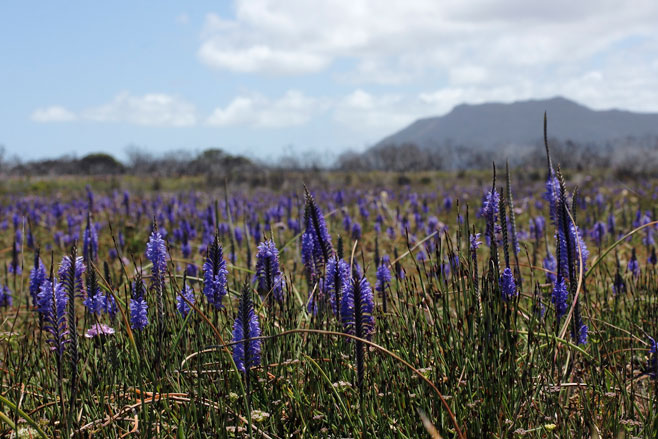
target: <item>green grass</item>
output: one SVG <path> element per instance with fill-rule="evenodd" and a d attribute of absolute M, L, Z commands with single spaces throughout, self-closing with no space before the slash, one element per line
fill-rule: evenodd
<path fill-rule="evenodd" d="M 41 429 L 47 437 L 245 437 L 251 426 L 253 437 L 393 437 L 409 438 L 430 437 L 420 412 L 442 437 L 483 437 L 561 438 L 566 437 L 656 437 L 658 433 L 658 384 L 642 373 L 648 356 L 647 335 L 658 336 L 657 269 L 647 264 L 639 233 L 616 243 L 611 237 L 597 250 L 589 240 L 591 258 L 580 296 L 584 319 L 591 331 L 587 345 L 576 345 L 568 331 L 562 336 L 550 303 L 551 289 L 540 266 L 545 252 L 545 241 L 523 240 L 519 257 L 524 283 L 517 300 L 502 301 L 496 270 L 491 268 L 487 245 L 479 249 L 476 274 L 467 244 L 471 227 L 484 231 L 484 222 L 472 213 L 480 204 L 480 186 L 466 183 L 470 177 L 434 180 L 423 184 L 423 176 L 413 176 L 412 187 L 421 194 L 458 185 L 465 222 L 458 224 L 456 207 L 438 218 L 449 226 L 449 232 L 441 235 L 440 247 L 421 263 L 415 257 L 419 249 L 399 234 L 392 240 L 380 235 L 379 254 L 411 253 L 399 259 L 407 275 L 392 282 L 387 313 L 376 298 L 376 333 L 366 349 L 364 394 L 358 395 L 353 342 L 342 333 L 343 329 L 330 312 L 313 317 L 306 312 L 308 289 L 301 267 L 298 239 L 283 227 L 272 236 L 280 249 L 287 286 L 285 303 L 270 308 L 256 296 L 257 310 L 263 331 L 262 365 L 251 371 L 251 408 L 245 408 L 243 375 L 236 370 L 231 357 L 231 331 L 241 284 L 252 276 L 253 267 L 246 267 L 246 244 L 237 248 L 237 263 L 229 268 L 230 296 L 223 311 L 214 312 L 203 299 L 199 279 L 187 278 L 194 288 L 198 307 L 185 320 L 175 311 L 175 297 L 182 284 L 183 259 L 177 247 L 171 247 L 165 306 L 167 315 L 163 346 L 159 346 L 155 313 L 150 313 L 151 324 L 143 331 L 129 331 L 120 312 L 112 323 L 117 332 L 103 341 L 85 339 L 81 334 L 96 321 L 79 306 L 80 378 L 73 414 L 69 410 L 70 380 L 63 379 L 64 405 L 59 399 L 56 358 L 49 350 L 36 313 L 26 305 L 31 251 L 23 251 L 24 275 L 4 277 L 14 292 L 14 308 L 0 309 L 0 437 L 21 428 Z M 134 221 L 102 214 L 97 219 L 126 234 L 125 257 L 140 261 L 148 238 L 148 215 Z M 56 182 L 37 180 L 4 183 L 6 192 L 55 194 L 81 190 L 85 181 L 57 178 Z M 611 288 L 616 268 L 615 253 L 624 261 L 632 246 L 637 247 L 643 273 L 636 279 L 623 272 L 629 288 L 625 295 L 613 295 Z M 356 260 L 365 262 L 368 278 L 374 287 L 374 235 L 372 223 L 363 222 L 363 236 L 356 244 Z M 135 270 L 129 263 L 124 272 L 117 261 L 110 265 L 112 291 L 126 313 L 128 287 Z M 516 204 L 524 208 L 516 223 L 524 227 L 539 211 L 526 199 L 528 189 L 540 197 L 541 185 L 514 187 Z M 606 192 L 619 220 L 618 229 L 628 232 L 635 205 L 628 205 L 612 185 Z M 128 179 L 91 182 L 97 193 L 141 186 L 144 197 L 151 197 L 151 182 Z M 395 175 L 368 174 L 349 184 L 361 187 L 395 187 Z M 161 192 L 194 188 L 202 179 L 160 180 Z M 396 208 L 411 213 L 410 203 L 390 200 L 385 222 L 393 224 Z M 461 261 L 459 269 L 445 276 L 438 267 L 456 253 Z M 580 223 L 606 217 L 593 206 L 578 212 Z M 107 225 L 100 234 L 101 262 L 113 244 Z M 541 294 L 547 317 L 533 313 L 535 287 Z M 342 230 L 340 214 L 327 216 L 334 239 Z M 34 230 L 37 242 L 51 242 L 51 231 L 41 226 Z M 649 191 L 637 200 L 640 205 L 653 205 Z M 3 237 L 4 248 L 11 248 L 11 227 Z M 345 237 L 345 254 L 349 255 L 355 242 Z M 358 207 L 350 203 L 350 216 L 358 218 Z M 152 312 L 156 308 L 152 291 L 147 298 Z M 55 248 L 55 264 L 66 251 Z M 582 190 L 591 196 L 597 182 Z M 195 253 L 194 262 L 201 266 L 202 257 Z M 347 178 L 333 175 L 332 184 Z M 227 254 L 230 244 L 227 238 L 222 241 Z M 44 263 L 49 264 L 50 254 L 43 252 Z M 64 356 L 64 377 L 70 368 Z"/>

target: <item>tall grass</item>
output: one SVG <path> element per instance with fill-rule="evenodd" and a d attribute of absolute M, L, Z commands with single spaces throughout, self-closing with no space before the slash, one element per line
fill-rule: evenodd
<path fill-rule="evenodd" d="M 434 433 L 444 437 L 656 437 L 658 433 L 658 384 L 650 369 L 649 338 L 658 336 L 657 268 L 647 261 L 653 248 L 641 240 L 656 221 L 634 227 L 631 220 L 638 207 L 650 211 L 656 182 L 637 181 L 637 198 L 630 202 L 620 186 L 594 181 L 582 185 L 577 196 L 567 180 L 560 181 L 559 219 L 546 225 L 541 240 L 529 235 L 526 225 L 538 215 L 548 216 L 548 203 L 543 199 L 544 181 L 517 188 L 508 172 L 503 190 L 490 183 L 450 186 L 447 181 L 436 181 L 437 187 L 363 190 L 358 187 L 344 187 L 339 198 L 332 188 L 292 193 L 259 192 L 212 195 L 200 193 L 132 193 L 126 206 L 120 193 L 98 193 L 91 207 L 83 191 L 47 199 L 32 195 L 5 199 L 0 217 L 10 222 L 2 237 L 5 263 L 10 264 L 17 230 L 30 219 L 34 250 L 24 242 L 15 256 L 30 268 L 37 246 L 56 260 L 69 253 L 69 243 L 77 240 L 88 217 L 100 222 L 98 260 L 87 263 L 104 295 L 116 299 L 117 315 L 89 313 L 75 292 L 69 298 L 68 328 L 77 336 L 77 349 L 67 342 L 65 358 L 51 351 L 42 316 L 31 305 L 28 271 L 4 275 L 13 295 L 13 306 L 0 307 L 0 435 L 62 437 L 427 437 Z M 383 260 L 392 275 L 390 282 L 374 299 L 372 339 L 362 314 L 345 327 L 344 286 L 336 293 L 337 306 L 330 306 L 331 290 L 324 290 L 325 269 L 342 257 L 350 266 L 352 295 L 362 287 L 359 269 L 372 286 Z M 260 364 L 242 372 L 232 353 L 255 340 L 232 340 L 236 317 L 249 315 L 245 304 L 252 304 L 262 330 Z M 568 260 L 568 314 L 558 319 L 551 298 L 554 287 L 536 260 L 548 251 Z M 271 240 L 278 250 L 282 281 L 281 301 L 273 296 L 272 278 L 259 284 L 251 259 L 260 241 Z M 211 258 L 225 258 L 227 296 L 210 304 L 203 286 L 205 261 L 218 273 L 220 264 Z M 567 239 L 565 254 L 555 243 L 556 228 L 575 220 L 592 252 L 585 271 L 577 261 L 583 250 L 577 240 Z M 142 329 L 130 328 L 132 287 L 145 275 L 149 323 Z M 305 268 L 301 258 L 303 226 L 322 229 L 322 212 L 330 235 L 318 231 L 316 260 Z M 149 237 L 158 229 L 165 237 L 167 260 L 154 267 L 145 254 Z M 605 234 L 600 246 L 594 246 L 586 233 L 611 213 L 617 220 L 617 232 Z M 500 280 L 508 266 L 514 275 L 516 294 L 504 297 Z M 358 241 L 342 227 L 345 214 L 360 221 L 363 230 Z M 474 216 L 486 191 L 496 206 L 497 215 Z M 589 326 L 588 341 L 582 345 L 569 329 L 578 320 Z M 83 335 L 97 322 L 112 326 L 117 332 L 88 338 Z M 634 250 L 641 267 L 637 276 L 624 269 Z M 194 251 L 183 257 L 182 220 L 191 226 L 184 231 Z M 489 234 L 489 244 L 472 245 L 476 233 Z M 195 302 L 181 294 L 184 285 L 194 290 Z M 611 288 L 620 277 L 627 287 L 625 291 Z M 190 313 L 183 315 L 175 309 L 184 300 Z M 445 197 L 461 200 L 446 209 Z M 313 298 L 325 305 L 308 307 Z M 359 296 L 357 313 L 365 311 Z M 11 229 L 15 213 L 18 227 Z"/>

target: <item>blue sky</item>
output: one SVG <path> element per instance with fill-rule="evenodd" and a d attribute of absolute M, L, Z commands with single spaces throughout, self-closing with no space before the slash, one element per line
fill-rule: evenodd
<path fill-rule="evenodd" d="M 544 4 L 517 0 L 492 1 L 375 0 L 240 0 L 233 2 L 30 2 L 3 2 L 0 8 L 0 97 L 0 141 L 9 156 L 17 155 L 25 159 L 104 151 L 123 159 L 129 144 L 154 152 L 179 150 L 198 151 L 212 147 L 263 158 L 274 158 L 287 153 L 332 157 L 348 148 L 360 150 L 420 117 L 444 114 L 461 102 L 511 101 L 562 95 L 597 109 L 616 108 L 658 112 L 658 2 L 631 0 L 623 10 L 614 1 L 556 1 Z"/>

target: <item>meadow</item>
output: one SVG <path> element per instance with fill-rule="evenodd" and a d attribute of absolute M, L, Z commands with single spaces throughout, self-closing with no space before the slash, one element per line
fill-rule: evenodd
<path fill-rule="evenodd" d="M 430 174 L 412 180 L 384 174 L 363 180 L 342 178 L 300 181 L 272 189 L 230 185 L 199 191 L 196 180 L 165 180 L 152 184 L 130 177 L 85 185 L 81 178 L 4 183 L 0 214 L 3 266 L 0 283 L 0 437 L 204 437 L 561 438 L 655 438 L 658 434 L 658 286 L 655 248 L 657 180 L 642 179 L 620 182 L 603 173 L 563 173 L 549 159 L 547 167 L 521 179 L 504 168 L 472 175 Z"/>

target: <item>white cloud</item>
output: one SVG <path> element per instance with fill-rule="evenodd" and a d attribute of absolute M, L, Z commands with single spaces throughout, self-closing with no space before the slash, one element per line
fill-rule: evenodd
<path fill-rule="evenodd" d="M 358 89 L 335 102 L 333 110 L 333 118 L 341 124 L 350 128 L 354 131 L 369 135 L 378 135 L 395 130 L 413 121 L 422 111 L 419 106 L 400 95 L 390 94 L 377 96 L 360 89 Z"/>
<path fill-rule="evenodd" d="M 31 116 L 32 120 L 39 122 L 61 122 L 79 120 L 102 122 L 124 123 L 147 126 L 171 126 L 180 127 L 196 125 L 197 120 L 196 109 L 193 105 L 177 97 L 159 93 L 148 94 L 141 96 L 134 96 L 126 92 L 119 94 L 109 103 L 75 112 L 60 106 L 53 106 L 35 110 Z"/>
<path fill-rule="evenodd" d="M 38 122 L 67 122 L 76 120 L 76 115 L 72 112 L 65 108 L 61 106 L 51 106 L 49 107 L 36 109 L 31 115 L 31 120 Z"/>
<path fill-rule="evenodd" d="M 447 85 L 496 87 L 512 83 L 512 78 L 529 79 L 538 84 L 557 74 L 556 83 L 582 75 L 610 51 L 624 52 L 624 41 L 638 37 L 658 41 L 658 2 L 651 0 L 636 0 L 628 7 L 620 8 L 618 2 L 610 0 L 558 1 L 541 3 L 515 0 L 438 1 L 434 0 L 328 0 L 324 1 L 284 0 L 236 0 L 234 18 L 207 15 L 198 52 L 200 60 L 214 69 L 261 74 L 304 74 L 321 72 L 341 60 L 355 65 L 354 69 L 338 74 L 339 80 L 362 84 L 375 83 L 382 84 L 417 83 L 419 78 L 438 81 Z M 655 50 L 637 62 L 647 65 L 658 57 Z"/>
<path fill-rule="evenodd" d="M 321 109 L 322 105 L 318 99 L 311 98 L 296 90 L 289 90 L 281 98 L 274 100 L 256 94 L 249 96 L 239 96 L 235 98 L 224 108 L 219 107 L 215 109 L 206 121 L 209 125 L 218 126 L 246 125 L 250 126 L 276 128 L 302 125 L 310 119 L 315 111 Z"/>
<path fill-rule="evenodd" d="M 139 125 L 152 126 L 174 126 L 178 127 L 195 125 L 197 120 L 196 109 L 193 105 L 177 97 L 159 93 L 148 94 L 141 96 L 134 96 L 124 91 L 116 96 L 110 103 L 85 110 L 81 113 L 81 117 L 88 120 L 99 122 L 121 122 Z"/>

